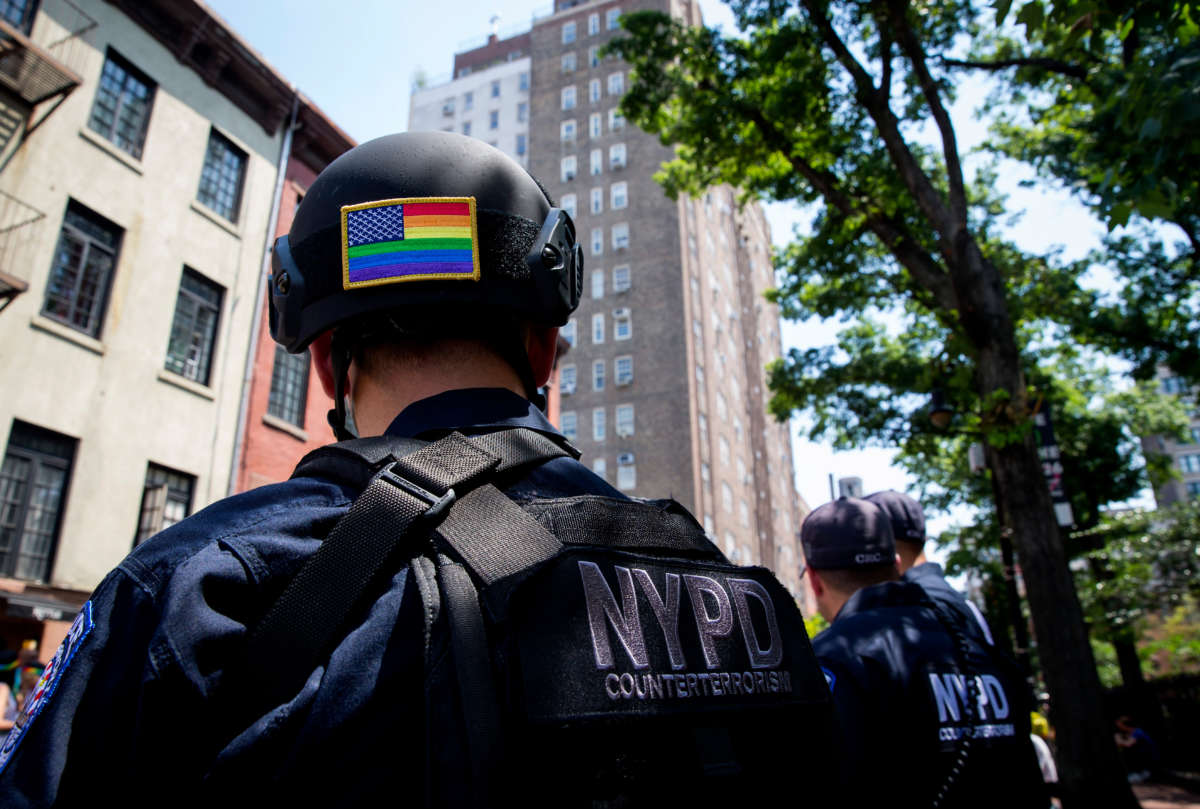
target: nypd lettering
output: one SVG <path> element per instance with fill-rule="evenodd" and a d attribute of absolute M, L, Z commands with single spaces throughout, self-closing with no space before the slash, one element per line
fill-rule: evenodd
<path fill-rule="evenodd" d="M 659 700 L 792 693 L 791 672 L 776 670 L 784 659 L 784 649 L 773 600 L 764 586 L 751 578 L 727 577 L 723 583 L 711 574 L 666 572 L 657 584 L 647 569 L 613 565 L 616 593 L 598 564 L 588 560 L 577 561 L 587 611 L 588 627 L 596 670 L 608 672 L 601 683 L 609 700 Z M 730 662 L 739 667 L 746 664 L 722 659 L 721 641 L 740 637 L 750 671 L 724 671 Z M 666 661 L 650 660 L 646 632 L 652 632 L 664 642 L 652 647 L 667 650 Z M 668 665 L 672 673 L 651 672 L 652 662 Z M 687 654 L 681 639 L 681 628 L 693 639 Z M 655 620 L 647 621 L 639 604 L 648 604 Z M 633 671 L 612 671 L 624 660 Z M 702 661 L 705 672 L 686 672 L 687 667 L 699 667 Z M 613 649 L 612 636 L 619 642 L 620 650 Z"/>
<path fill-rule="evenodd" d="M 960 673 L 948 673 L 928 672 L 928 679 L 931 692 L 938 714 L 938 738 L 940 742 L 951 743 L 962 737 L 969 737 L 973 739 L 989 739 L 1013 737 L 1016 731 L 1013 723 L 1009 721 L 1011 706 L 1004 687 L 998 678 L 989 673 L 973 676 L 975 702 L 971 724 L 967 725 L 967 713 L 965 709 L 969 697 L 966 677 Z"/>

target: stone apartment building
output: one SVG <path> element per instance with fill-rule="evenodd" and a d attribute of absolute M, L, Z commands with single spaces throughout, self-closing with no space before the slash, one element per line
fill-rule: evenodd
<path fill-rule="evenodd" d="M 491 88 L 494 76 L 520 62 L 530 78 L 511 96 L 501 87 L 501 102 L 528 106 L 528 154 L 518 154 L 575 221 L 587 255 L 583 300 L 562 334 L 571 347 L 558 363 L 557 423 L 584 452 L 584 461 L 618 488 L 638 496 L 673 496 L 689 507 L 723 549 L 737 561 L 770 566 L 795 595 L 810 606 L 798 576 L 801 553 L 796 534 L 808 508 L 794 488 L 790 433 L 766 416 L 765 364 L 781 354 L 778 310 L 762 296 L 774 284 L 769 227 L 758 204 L 739 205 L 733 188 L 714 188 L 701 198 L 670 201 L 651 176 L 672 151 L 623 120 L 617 106 L 629 83 L 628 65 L 599 55 L 601 47 L 618 31 L 621 13 L 644 8 L 657 9 L 700 24 L 699 6 L 687 0 L 559 0 L 551 14 L 533 19 L 530 31 L 456 55 L 452 81 L 414 91 L 409 128 L 459 131 L 490 141 L 489 132 L 462 118 L 467 92 L 478 116 L 478 87 Z M 516 154 L 505 139 L 497 147 Z"/>
<path fill-rule="evenodd" d="M 319 151 L 323 116 L 200 2 L 184 0 L 11 0 L 0 5 L 0 247 L 0 428 L 5 450 L 0 475 L 0 639 L 10 648 L 30 638 L 52 651 L 87 595 L 136 543 L 228 492 L 246 365 L 281 184 L 278 177 L 291 152 Z M 288 137 L 293 120 L 307 127 L 306 134 Z"/>

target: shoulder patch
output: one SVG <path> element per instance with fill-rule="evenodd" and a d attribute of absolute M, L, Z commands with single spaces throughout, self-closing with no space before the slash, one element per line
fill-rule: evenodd
<path fill-rule="evenodd" d="M 23 707 L 0 750 L 0 773 L 4 770 L 16 749 L 36 718 L 49 702 L 74 656 L 94 626 L 92 601 L 88 601 L 77 615 L 64 640 L 43 672 L 35 687 L 34 691 Z"/>
<path fill-rule="evenodd" d="M 830 670 L 822 666 L 821 670 L 823 674 L 830 692 L 832 694 L 835 687 L 837 676 Z"/>

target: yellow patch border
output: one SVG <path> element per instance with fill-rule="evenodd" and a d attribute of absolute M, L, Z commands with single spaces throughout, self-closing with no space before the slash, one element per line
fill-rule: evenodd
<path fill-rule="evenodd" d="M 479 243 L 476 210 L 476 198 L 472 197 L 396 198 L 342 206 L 340 215 L 343 286 L 344 290 L 414 281 L 437 280 L 462 280 L 479 281 L 481 277 L 479 258 Z M 469 275 L 458 273 L 431 273 L 384 278 L 355 282 L 350 282 L 348 247 L 348 213 L 376 207 L 381 207 L 412 203 L 460 203 L 466 202 L 469 208 L 472 248 L 473 273 Z"/>

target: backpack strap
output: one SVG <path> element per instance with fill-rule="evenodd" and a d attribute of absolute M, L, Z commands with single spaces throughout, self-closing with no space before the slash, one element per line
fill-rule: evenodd
<path fill-rule="evenodd" d="M 402 549 L 413 549 L 432 527 L 445 518 L 460 495 L 499 473 L 573 454 L 570 449 L 533 430 L 519 428 L 469 438 L 455 432 L 384 466 L 293 579 L 252 632 L 247 650 L 248 690 L 262 704 L 279 704 L 290 699 L 332 646 L 350 613 Z M 372 466 L 378 442 L 369 454 L 359 460 Z"/>

